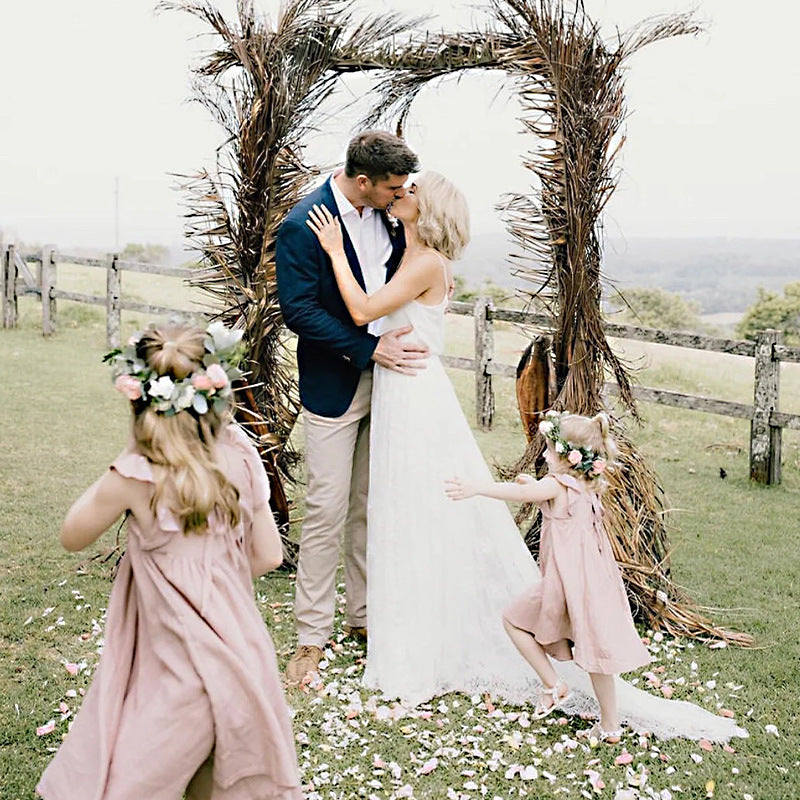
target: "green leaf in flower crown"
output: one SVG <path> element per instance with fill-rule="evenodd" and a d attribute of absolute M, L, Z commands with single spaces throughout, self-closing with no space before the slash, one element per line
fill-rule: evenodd
<path fill-rule="evenodd" d="M 226 399 L 220 395 L 217 395 L 213 401 L 213 408 L 216 413 L 221 414 L 227 409 L 228 403 Z"/>
<path fill-rule="evenodd" d="M 205 414 L 208 410 L 208 404 L 206 396 L 204 394 L 197 392 L 192 401 L 192 406 L 197 413 L 201 414 Z"/>
<path fill-rule="evenodd" d="M 105 354 L 102 358 L 103 363 L 109 362 L 122 353 L 122 350 L 119 348 L 117 348 Z"/>

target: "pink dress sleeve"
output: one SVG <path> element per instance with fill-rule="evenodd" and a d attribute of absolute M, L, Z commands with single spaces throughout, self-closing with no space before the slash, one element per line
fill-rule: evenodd
<path fill-rule="evenodd" d="M 232 423 L 228 427 L 228 433 L 234 443 L 242 454 L 249 485 L 252 511 L 257 512 L 268 505 L 270 497 L 270 490 L 269 481 L 260 456 L 257 450 L 248 436 L 239 425 Z"/>
<path fill-rule="evenodd" d="M 154 477 L 150 463 L 144 456 L 138 453 L 134 453 L 126 450 L 118 456 L 111 464 L 109 468 L 124 477 L 131 478 L 144 482 L 151 483 L 155 483 Z"/>

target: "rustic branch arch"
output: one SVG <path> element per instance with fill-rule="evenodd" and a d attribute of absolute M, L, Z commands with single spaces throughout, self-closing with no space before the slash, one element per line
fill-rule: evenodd
<path fill-rule="evenodd" d="M 542 185 L 538 196 L 516 196 L 507 203 L 509 229 L 523 251 L 515 270 L 536 288 L 527 293 L 544 301 L 552 313 L 556 392 L 550 404 L 588 415 L 603 407 L 601 392 L 607 370 L 615 377 L 624 405 L 636 415 L 628 372 L 609 346 L 602 329 L 600 215 L 616 185 L 615 158 L 624 140 L 624 61 L 644 46 L 674 36 L 696 34 L 701 28 L 690 13 L 648 19 L 608 44 L 579 1 L 570 11 L 563 0 L 489 0 L 487 29 L 432 35 L 420 29 L 420 22 L 391 14 L 355 19 L 338 0 L 288 0 L 273 26 L 255 14 L 251 0 L 239 0 L 236 22 L 227 22 L 208 1 L 163 3 L 162 7 L 192 12 L 211 27 L 220 44 L 195 70 L 198 98 L 217 118 L 228 136 L 218 153 L 218 169 L 187 178 L 189 237 L 200 251 L 205 270 L 196 282 L 208 293 L 219 316 L 246 329 L 252 352 L 255 389 L 248 414 L 257 423 L 273 485 L 278 489 L 296 459 L 288 440 L 299 408 L 286 338 L 276 296 L 274 245 L 277 228 L 317 171 L 303 161 L 303 144 L 320 103 L 330 97 L 341 74 L 369 71 L 378 75 L 374 107 L 364 125 L 389 124 L 401 130 L 421 89 L 442 78 L 470 70 L 504 70 L 517 84 L 523 123 L 535 141 L 524 162 Z M 640 621 L 683 635 L 735 638 L 701 616 L 670 579 L 662 494 L 656 476 L 643 462 L 619 425 L 623 464 L 607 497 L 615 550 Z M 535 464 L 542 443 L 534 436 L 520 464 Z"/>

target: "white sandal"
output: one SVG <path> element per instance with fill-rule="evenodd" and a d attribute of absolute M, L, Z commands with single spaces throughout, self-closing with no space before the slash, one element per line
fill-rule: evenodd
<path fill-rule="evenodd" d="M 609 744 L 619 744 L 622 738 L 623 732 L 621 728 L 616 730 L 607 731 L 602 729 L 599 720 L 589 729 L 580 732 L 578 735 L 590 739 L 595 739 L 601 742 L 605 742 Z"/>
<path fill-rule="evenodd" d="M 550 714 L 572 697 L 572 693 L 568 685 L 562 680 L 558 680 L 554 686 L 542 688 L 533 713 L 532 718 L 537 720 L 542 719 Z M 551 702 L 545 706 L 545 699 L 546 695 L 550 698 Z"/>

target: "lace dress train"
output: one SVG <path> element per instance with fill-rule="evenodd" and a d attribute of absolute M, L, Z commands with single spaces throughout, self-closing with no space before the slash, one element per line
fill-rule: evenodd
<path fill-rule="evenodd" d="M 529 553 L 505 503 L 480 497 L 466 502 L 451 502 L 444 493 L 444 480 L 456 474 L 466 478 L 492 478 L 439 357 L 443 350 L 444 303 L 432 307 L 414 301 L 386 318 L 384 331 L 411 324 L 415 329 L 408 337 L 425 342 L 432 351 L 425 370 L 410 377 L 376 366 L 372 400 L 370 489 L 368 511 L 368 597 L 369 639 L 364 684 L 412 707 L 447 692 L 484 693 L 518 704 L 533 703 L 541 686 L 535 673 L 516 650 L 502 627 L 502 609 L 540 577 L 539 569 Z M 617 679 L 620 715 L 634 730 L 647 730 L 664 739 L 679 736 L 721 741 L 746 733 L 733 721 L 711 713 L 691 703 L 665 700 Z M 564 711 L 598 714 L 588 675 L 570 662 L 558 662 L 555 668 L 575 691 Z"/>

